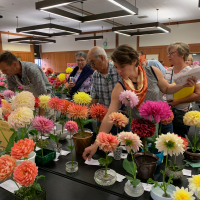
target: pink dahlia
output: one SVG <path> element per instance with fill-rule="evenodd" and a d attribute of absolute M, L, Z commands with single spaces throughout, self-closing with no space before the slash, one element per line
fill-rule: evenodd
<path fill-rule="evenodd" d="M 136 106 L 137 106 L 137 105 L 139 101 L 138 97 L 135 93 L 134 91 L 126 90 L 120 93 L 122 94 L 119 95 L 119 99 L 122 103 L 123 104 L 126 106 L 130 106 L 132 108 Z"/>
<path fill-rule="evenodd" d="M 105 152 L 107 153 L 108 152 L 113 152 L 115 149 L 116 151 L 116 149 L 119 144 L 119 140 L 118 142 L 117 136 L 112 135 L 111 133 L 109 134 L 102 132 L 100 132 L 97 137 L 96 140 L 96 142 L 100 149 L 101 149 Z"/>
<path fill-rule="evenodd" d="M 10 90 L 5 90 L 3 93 L 4 96 L 10 98 L 16 94 L 12 91 Z"/>
<path fill-rule="evenodd" d="M 0 82 L 0 86 L 4 86 L 5 84 L 5 82 Z"/>
<path fill-rule="evenodd" d="M 14 158 L 20 160 L 18 159 L 24 158 L 28 158 L 29 155 L 34 149 L 35 144 L 32 139 L 29 139 L 25 138 L 25 140 L 20 140 L 16 143 L 14 145 L 11 149 L 11 156 Z"/>
<path fill-rule="evenodd" d="M 78 130 L 78 126 L 76 122 L 74 121 L 70 121 L 66 122 L 65 126 L 65 130 L 66 128 L 68 132 L 72 133 L 76 133 Z"/>
<path fill-rule="evenodd" d="M 142 103 L 142 104 L 139 109 L 139 112 L 141 116 L 152 121 L 152 120 L 158 123 L 162 120 L 166 120 L 171 116 L 171 112 L 170 108 L 171 108 L 166 102 L 158 101 L 146 101 L 146 103 Z"/>
<path fill-rule="evenodd" d="M 61 111 L 63 107 L 63 100 L 58 98 L 59 97 L 54 97 L 50 99 L 47 104 L 48 104 L 49 108 L 52 109 L 56 110 L 57 111 Z"/>
<path fill-rule="evenodd" d="M 161 124 L 166 125 L 172 122 L 174 118 L 174 115 L 172 111 L 171 112 L 171 116 L 166 120 L 161 120 Z"/>
<path fill-rule="evenodd" d="M 28 186 L 33 184 L 36 177 L 38 173 L 38 168 L 35 163 L 34 163 L 31 161 L 25 160 L 27 161 L 22 162 L 21 164 L 17 166 L 13 174 L 13 176 L 14 180 L 22 186 L 24 186 L 28 187 Z"/>
<path fill-rule="evenodd" d="M 54 128 L 54 124 L 53 121 L 50 120 L 42 116 L 37 116 L 33 119 L 32 126 L 32 127 L 42 134 L 46 133 L 50 133 Z"/>
<path fill-rule="evenodd" d="M 121 145 L 125 145 L 126 148 L 129 153 L 130 153 L 131 149 L 133 152 L 137 152 L 142 145 L 142 141 L 141 141 L 139 136 L 136 134 L 131 133 L 133 132 L 123 132 L 125 131 L 121 132 L 122 133 L 118 134 L 118 139 L 121 144 Z"/>

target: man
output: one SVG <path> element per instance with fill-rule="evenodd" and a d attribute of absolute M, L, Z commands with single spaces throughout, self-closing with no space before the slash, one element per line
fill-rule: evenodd
<path fill-rule="evenodd" d="M 17 86 L 21 86 L 24 90 L 33 93 L 33 95 L 37 97 L 40 95 L 47 94 L 51 95 L 51 86 L 46 76 L 41 68 L 37 65 L 33 63 L 29 62 L 19 61 L 15 56 L 15 55 L 8 51 L 7 51 L 0 53 L 0 69 L 4 75 L 6 73 L 8 89 L 14 91 Z M 44 115 L 44 110 L 40 108 L 39 113 L 40 115 Z"/>

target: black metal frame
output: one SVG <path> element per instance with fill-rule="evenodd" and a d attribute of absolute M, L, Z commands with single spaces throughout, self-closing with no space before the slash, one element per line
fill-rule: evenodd
<path fill-rule="evenodd" d="M 92 36 L 88 37 L 81 37 L 75 38 L 75 41 L 79 41 L 92 40 L 103 39 L 103 36 Z"/>

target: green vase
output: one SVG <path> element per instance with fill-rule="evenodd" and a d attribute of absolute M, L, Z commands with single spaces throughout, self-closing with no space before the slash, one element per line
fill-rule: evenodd
<path fill-rule="evenodd" d="M 55 97 L 56 96 L 60 98 L 61 97 L 61 93 L 55 93 Z"/>
<path fill-rule="evenodd" d="M 42 154 L 41 150 L 36 151 L 36 155 L 35 160 L 36 164 L 43 165 L 45 165 L 52 161 L 56 158 L 56 152 L 52 150 L 48 149 L 43 149 L 43 155 L 44 155 L 42 158 Z"/>

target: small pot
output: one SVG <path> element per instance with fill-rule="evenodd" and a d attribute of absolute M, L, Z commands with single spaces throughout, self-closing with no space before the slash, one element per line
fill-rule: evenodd
<path fill-rule="evenodd" d="M 159 160 L 159 157 L 154 154 L 150 153 L 146 153 L 146 157 L 144 153 L 140 152 L 138 152 L 133 155 L 135 162 L 137 166 L 138 176 L 143 179 L 146 179 L 153 178 L 154 173 L 156 169 L 158 160 Z"/>
<path fill-rule="evenodd" d="M 175 176 L 171 179 L 176 180 L 181 179 L 183 177 L 183 173 L 181 169 L 181 171 L 172 171 L 171 169 L 167 168 L 166 170 L 166 174 L 169 178 L 170 173 L 171 174 Z"/>
<path fill-rule="evenodd" d="M 29 155 L 27 160 L 32 161 L 34 164 L 35 162 L 35 160 L 36 154 L 33 150 Z M 18 165 L 22 163 L 24 160 L 16 160 L 16 164 Z"/>
<path fill-rule="evenodd" d="M 199 162 L 200 162 L 200 149 L 198 149 L 194 154 L 190 148 L 187 148 L 183 154 L 186 160 L 187 160 L 194 163 Z"/>
<path fill-rule="evenodd" d="M 42 158 L 42 154 L 41 149 L 37 151 L 36 152 L 36 156 L 35 160 L 36 164 L 43 165 L 45 165 L 52 161 L 56 158 L 56 152 L 52 150 L 48 149 L 43 149 L 44 156 Z"/>
<path fill-rule="evenodd" d="M 68 135 L 68 131 L 65 129 L 64 129 L 62 134 L 62 130 L 57 130 L 56 132 L 57 136 L 58 134 L 59 136 L 61 131 L 61 135 L 59 140 L 63 140 L 66 139 L 67 135 Z"/>
<path fill-rule="evenodd" d="M 136 186 L 134 187 L 130 182 L 130 180 L 128 180 L 125 185 L 124 190 L 126 193 L 128 195 L 132 197 L 137 197 L 141 196 L 144 192 L 144 190 L 143 186 L 141 182 Z"/>
<path fill-rule="evenodd" d="M 121 160 L 122 152 L 123 149 L 120 147 L 117 148 L 117 149 L 113 151 L 113 155 L 115 160 Z"/>

